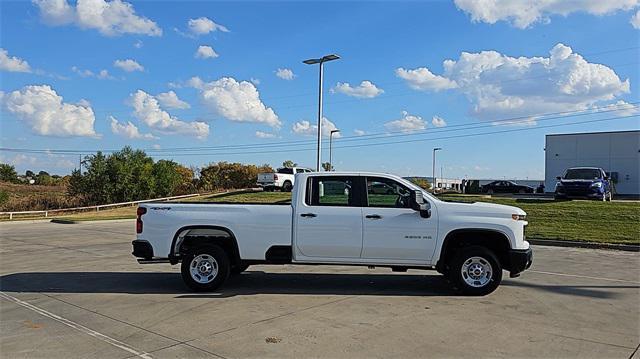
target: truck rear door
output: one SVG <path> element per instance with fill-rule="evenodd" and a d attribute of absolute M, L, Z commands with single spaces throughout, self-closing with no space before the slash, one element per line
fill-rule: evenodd
<path fill-rule="evenodd" d="M 305 261 L 304 257 L 308 257 L 312 260 L 319 260 L 324 258 L 330 261 L 335 258 L 360 258 L 362 247 L 362 192 L 364 178 L 357 176 L 313 176 L 308 178 L 308 184 L 298 184 L 298 186 L 306 186 L 305 198 L 297 202 L 294 208 L 295 241 L 297 253 L 296 260 Z"/>

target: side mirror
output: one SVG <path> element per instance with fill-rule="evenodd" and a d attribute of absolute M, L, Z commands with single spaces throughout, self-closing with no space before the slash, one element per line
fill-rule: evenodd
<path fill-rule="evenodd" d="M 431 212 L 429 203 L 424 200 L 421 190 L 412 190 L 410 196 L 410 205 L 412 209 L 419 212 L 422 218 L 428 218 L 431 216 Z"/>
<path fill-rule="evenodd" d="M 558 180 L 561 180 L 563 178 L 560 176 L 556 176 L 557 181 Z"/>

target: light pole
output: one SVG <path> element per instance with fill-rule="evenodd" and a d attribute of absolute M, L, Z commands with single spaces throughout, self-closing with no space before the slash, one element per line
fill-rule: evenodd
<path fill-rule="evenodd" d="M 436 163 L 436 151 L 442 150 L 442 148 L 433 148 L 432 173 L 433 184 L 433 188 L 432 192 L 435 193 L 437 180 L 436 179 L 435 171 Z"/>
<path fill-rule="evenodd" d="M 330 131 L 330 140 L 329 159 L 329 170 L 332 171 L 333 171 L 332 160 L 332 137 L 334 133 L 339 133 L 340 131 L 339 129 L 335 129 Z"/>
<path fill-rule="evenodd" d="M 326 62 L 339 59 L 340 57 L 334 53 L 330 55 L 326 55 L 321 58 L 304 60 L 303 63 L 310 65 L 315 64 L 319 64 L 319 91 L 318 114 L 318 122 L 317 127 L 318 131 L 317 156 L 317 162 L 316 171 L 320 172 L 321 164 L 321 150 L 322 128 L 322 106 L 323 84 L 323 64 Z"/>

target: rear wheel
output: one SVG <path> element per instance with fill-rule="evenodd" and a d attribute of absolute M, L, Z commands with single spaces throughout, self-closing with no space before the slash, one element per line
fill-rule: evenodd
<path fill-rule="evenodd" d="M 193 248 L 189 250 L 182 260 L 181 269 L 182 277 L 186 285 L 195 291 L 211 291 L 220 287 L 228 278 L 230 271 L 230 266 L 227 253 L 221 248 L 215 245 L 208 245 Z"/>
<path fill-rule="evenodd" d="M 502 268 L 494 253 L 485 247 L 477 246 L 472 246 L 460 249 L 452 259 L 450 265 L 449 278 L 455 287 L 464 294 L 478 296 L 486 295 L 494 291 L 500 284 L 502 277 Z"/>
<path fill-rule="evenodd" d="M 282 191 L 286 192 L 290 192 L 292 189 L 292 183 L 290 181 L 286 181 L 283 183 L 282 190 Z"/>

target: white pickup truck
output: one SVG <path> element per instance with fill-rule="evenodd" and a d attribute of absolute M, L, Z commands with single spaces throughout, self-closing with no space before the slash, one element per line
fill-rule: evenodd
<path fill-rule="evenodd" d="M 309 169 L 298 167 L 284 167 L 279 169 L 274 173 L 258 173 L 257 185 L 267 191 L 271 191 L 277 188 L 284 192 L 291 192 L 295 183 L 295 174 L 313 172 Z"/>
<path fill-rule="evenodd" d="M 237 274 L 254 264 L 309 264 L 354 265 L 388 267 L 395 271 L 411 269 L 434 269 L 445 275 L 452 284 L 464 294 L 485 295 L 497 289 L 505 269 L 515 278 L 532 264 L 532 250 L 525 239 L 526 213 L 517 207 L 483 203 L 456 203 L 439 200 L 405 179 L 388 174 L 343 172 L 297 173 L 291 203 L 273 204 L 153 203 L 142 204 L 137 211 L 137 239 L 133 241 L 133 253 L 140 263 L 181 263 L 182 278 L 189 287 L 197 291 L 211 291 L 221 286 L 231 274 Z M 393 190 L 378 191 L 382 187 Z"/>

